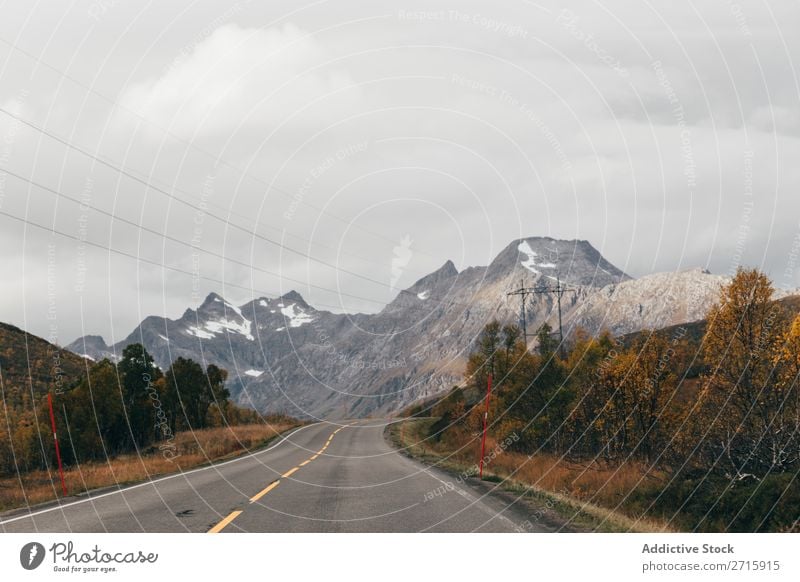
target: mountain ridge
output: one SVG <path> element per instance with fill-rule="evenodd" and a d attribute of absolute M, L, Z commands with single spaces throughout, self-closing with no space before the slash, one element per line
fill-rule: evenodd
<path fill-rule="evenodd" d="M 580 326 L 595 334 L 606 328 L 620 334 L 650 327 L 649 323 L 679 323 L 705 309 L 716 296 L 718 277 L 695 269 L 690 275 L 659 274 L 655 279 L 634 279 L 607 261 L 588 241 L 529 237 L 511 241 L 488 265 L 468 267 L 459 272 L 451 260 L 403 290 L 377 314 L 345 314 L 316 310 L 295 290 L 275 298 L 260 297 L 236 307 L 212 291 L 196 309 L 187 309 L 179 319 L 150 316 L 114 347 L 80 337 L 67 348 L 93 357 L 119 353 L 130 341 L 142 341 L 162 368 L 181 356 L 219 365 L 230 371 L 229 389 L 238 402 L 265 411 L 315 417 L 346 417 L 391 412 L 419 399 L 448 389 L 460 381 L 467 354 L 484 325 L 493 319 L 514 323 L 519 318 L 519 300 L 507 294 L 522 282 L 541 285 L 560 280 L 575 291 L 562 298 L 566 334 Z M 529 300 L 526 319 L 529 331 L 546 321 L 555 322 L 556 308 L 554 295 L 540 294 Z M 657 283 L 667 290 L 673 286 L 681 292 L 653 294 L 651 287 Z M 684 306 L 679 294 L 688 293 L 697 299 Z"/>

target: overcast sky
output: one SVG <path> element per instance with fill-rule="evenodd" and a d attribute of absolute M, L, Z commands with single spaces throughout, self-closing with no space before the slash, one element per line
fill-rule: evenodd
<path fill-rule="evenodd" d="M 401 289 L 451 258 L 458 268 L 486 264 L 514 238 L 536 235 L 589 240 L 610 261 L 633 276 L 700 266 L 725 274 L 741 263 L 764 268 L 781 288 L 800 285 L 795 239 L 800 233 L 800 83 L 798 79 L 800 3 L 793 1 L 649 1 L 565 2 L 381 1 L 160 2 L 6 1 L 0 28 L 0 170 L 0 237 L 3 272 L 0 319 L 64 344 L 87 332 L 118 342 L 147 314 L 176 317 L 214 290 L 235 303 L 297 289 L 317 307 L 338 311 L 377 311 Z"/>

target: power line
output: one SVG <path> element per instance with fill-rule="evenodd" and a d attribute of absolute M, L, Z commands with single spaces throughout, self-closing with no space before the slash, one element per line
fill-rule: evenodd
<path fill-rule="evenodd" d="M 95 211 L 112 219 L 134 227 L 141 230 L 202 253 L 207 254 L 238 265 L 302 285 L 334 293 L 340 295 L 373 303 L 383 305 L 384 302 L 332 289 L 322 286 L 306 282 L 247 263 L 211 250 L 205 249 L 183 240 L 150 228 L 82 201 L 66 194 L 6 169 L 0 169 L 0 171 L 73 203 Z"/>
<path fill-rule="evenodd" d="M 392 286 L 383 281 L 377 280 L 338 266 L 293 248 L 235 223 L 224 219 L 212 214 L 208 215 L 204 209 L 178 197 L 165 190 L 150 183 L 146 180 L 93 154 L 46 130 L 29 121 L 14 114 L 0 106 L 1 112 L 31 128 L 99 163 L 183 205 L 196 211 L 201 212 L 226 225 L 292 253 L 330 268 L 380 286 L 393 290 Z M 447 301 L 439 299 L 432 299 L 436 303 L 451 305 L 458 305 L 468 309 L 473 305 L 452 301 Z M 397 293 L 416 297 L 413 293 L 403 288 Z M 28 178 L 21 178 L 27 182 Z"/>
<path fill-rule="evenodd" d="M 248 221 L 252 220 L 256 228 L 260 226 L 286 235 L 287 236 L 309 244 L 315 244 L 320 247 L 327 249 L 369 264 L 378 264 L 374 261 L 352 253 L 353 252 L 344 251 L 327 244 L 312 241 L 302 236 L 255 219 L 252 217 L 232 210 L 211 202 L 204 202 L 209 206 L 225 212 L 231 215 Z M 191 193 L 175 186 L 168 186 L 174 191 L 195 199 L 197 198 Z M 153 183 L 159 184 L 162 188 L 166 187 L 162 181 L 151 176 Z M 133 172 L 140 173 L 139 171 L 131 170 Z"/>
<path fill-rule="evenodd" d="M 103 245 L 56 229 L 51 226 L 45 226 L 33 221 L 0 210 L 1 215 L 44 231 L 64 237 L 77 242 L 129 258 L 141 262 L 193 277 L 230 287 L 245 290 L 251 293 L 254 291 L 266 295 L 280 296 L 281 291 L 267 291 L 234 283 L 188 271 L 184 269 L 149 259 L 108 246 Z M 379 301 L 300 281 L 286 277 L 280 274 L 268 271 L 211 251 L 195 247 L 178 239 L 123 218 L 95 208 L 89 205 L 84 205 L 112 218 L 153 234 L 192 248 L 244 266 L 305 285 L 341 295 L 380 304 L 385 304 Z M 13 173 L 3 169 L 1 171 L 58 195 L 62 196 L 69 201 L 83 203 L 75 199 Z M 442 304 L 462 306 L 466 309 L 473 306 L 459 302 L 427 297 L 426 301 Z M 341 305 L 333 305 L 315 301 L 315 305 L 336 309 L 341 309 Z M 400 290 L 397 294 L 405 294 L 416 297 L 413 293 L 406 290 Z M 422 309 L 424 305 L 411 304 L 407 307 Z"/>
<path fill-rule="evenodd" d="M 520 281 L 520 288 L 506 294 L 509 296 L 519 296 L 521 303 L 521 318 L 523 329 L 523 333 L 526 343 L 529 336 L 527 329 L 527 324 L 525 310 L 525 303 L 527 296 L 531 295 L 550 294 L 554 294 L 557 298 L 559 349 L 562 359 L 565 357 L 562 318 L 562 311 L 561 298 L 567 292 L 576 292 L 576 289 L 562 285 L 559 274 L 556 275 L 556 285 L 549 285 L 541 283 L 533 287 L 526 287 L 523 280 Z"/>
<path fill-rule="evenodd" d="M 85 150 L 21 117 L 14 114 L 0 106 L 0 112 L 39 132 L 64 145 L 136 182 L 196 211 L 205 213 L 205 210 L 161 188 L 154 185 L 130 172 L 107 161 Z M 211 214 L 211 218 L 244 233 L 279 247 L 291 253 L 341 272 L 380 286 L 391 288 L 386 283 L 327 262 L 302 251 L 298 250 L 232 222 Z"/>
<path fill-rule="evenodd" d="M 165 190 L 150 183 L 146 180 L 91 153 L 61 137 L 50 132 L 0 106 L 0 112 L 68 147 L 97 162 L 183 205 L 196 211 L 201 212 L 226 225 L 292 253 L 340 272 L 348 274 L 362 280 L 393 290 L 392 286 L 386 283 L 328 262 L 296 249 L 232 222 L 212 214 L 208 215 L 204 209 L 178 197 Z M 471 305 L 451 301 L 435 300 L 436 302 L 451 305 L 460 305 L 471 309 Z M 403 289 L 397 293 L 416 296 L 407 290 Z"/>
<path fill-rule="evenodd" d="M 182 274 L 220 284 L 224 287 L 227 286 L 253 292 L 261 293 L 267 296 L 272 295 L 279 296 L 279 292 L 268 291 L 236 284 L 230 282 L 189 271 L 170 265 L 146 258 L 118 249 L 88 240 L 85 240 L 75 235 L 63 232 L 27 219 L 13 215 L 0 209 L 0 215 L 28 225 L 43 231 L 76 241 L 81 244 L 84 244 L 141 262 Z M 338 308 L 340 307 L 321 303 L 319 303 L 320 306 L 332 308 Z"/>
<path fill-rule="evenodd" d="M 296 198 L 289 193 L 260 177 L 252 174 L 237 165 L 198 146 L 192 141 L 182 137 L 163 127 L 137 112 L 114 99 L 98 91 L 92 87 L 9 41 L 0 36 L 0 42 L 26 56 L 39 64 L 110 104 L 114 107 L 122 110 L 163 133 L 186 147 L 210 158 L 217 164 L 230 169 L 242 176 L 249 178 L 293 201 Z M 349 227 L 353 227 L 365 233 L 393 244 L 397 243 L 382 234 L 377 233 L 358 225 L 353 225 L 347 220 L 308 201 L 303 199 L 300 203 Z M 436 258 L 423 251 L 418 251 L 430 257 Z M 248 218 L 239 214 L 230 212 L 243 218 Z M 304 239 L 296 235 L 292 235 L 297 238 Z"/>

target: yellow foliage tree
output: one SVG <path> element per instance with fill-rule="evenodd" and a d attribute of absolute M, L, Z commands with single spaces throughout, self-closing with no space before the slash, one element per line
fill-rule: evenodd
<path fill-rule="evenodd" d="M 784 348 L 787 344 L 787 324 L 784 310 L 773 300 L 773 287 L 767 276 L 757 270 L 739 269 L 732 282 L 721 290 L 719 301 L 710 311 L 704 342 L 705 357 L 709 368 L 694 425 L 699 439 L 698 450 L 704 465 L 721 469 L 728 475 L 739 479 L 750 476 L 760 477 L 771 472 L 786 470 L 788 463 L 796 462 L 797 455 L 791 449 L 797 438 L 796 397 L 788 398 L 790 392 L 797 392 L 796 384 L 781 385 L 783 370 L 792 356 Z"/>

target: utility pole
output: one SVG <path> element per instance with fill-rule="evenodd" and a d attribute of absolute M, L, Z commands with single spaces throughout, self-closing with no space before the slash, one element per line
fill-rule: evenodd
<path fill-rule="evenodd" d="M 563 295 L 566 290 L 561 285 L 560 278 L 557 274 L 557 281 L 555 291 L 557 297 L 558 311 L 559 337 L 559 343 L 561 355 L 562 359 L 564 359 L 564 342 L 562 320 L 562 312 L 561 299 Z"/>
<path fill-rule="evenodd" d="M 521 279 L 521 285 L 519 289 L 507 293 L 508 296 L 516 295 L 521 297 L 521 313 L 522 317 L 523 333 L 526 343 L 529 336 L 525 319 L 525 302 L 528 295 L 547 294 L 553 294 L 557 297 L 558 319 L 559 349 L 562 360 L 565 356 L 562 317 L 562 308 L 561 299 L 565 292 L 575 292 L 576 290 L 567 287 L 560 282 L 560 276 L 557 275 L 555 285 L 546 285 L 540 284 L 535 287 L 525 287 L 524 283 Z"/>
<path fill-rule="evenodd" d="M 530 288 L 525 288 L 524 279 L 520 279 L 520 288 L 511 292 L 507 293 L 507 296 L 511 296 L 516 295 L 520 296 L 521 302 L 520 308 L 521 308 L 520 322 L 523 330 L 523 336 L 526 342 L 528 338 L 525 305 L 527 295 L 534 294 Z"/>

